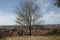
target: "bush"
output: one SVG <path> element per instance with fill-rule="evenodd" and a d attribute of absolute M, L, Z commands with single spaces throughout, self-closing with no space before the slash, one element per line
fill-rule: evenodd
<path fill-rule="evenodd" d="M 52 29 L 50 29 L 47 34 L 47 36 L 50 35 L 59 35 L 60 33 L 60 29 L 54 28 Z"/>

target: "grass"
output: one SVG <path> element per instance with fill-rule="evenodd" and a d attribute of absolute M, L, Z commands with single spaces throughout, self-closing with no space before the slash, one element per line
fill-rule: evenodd
<path fill-rule="evenodd" d="M 0 38 L 0 40 L 6 40 L 6 38 Z"/>
<path fill-rule="evenodd" d="M 60 36 L 48 36 L 49 39 L 54 40 L 60 40 Z"/>
<path fill-rule="evenodd" d="M 2 38 L 0 38 L 0 40 L 60 40 L 60 36 L 54 36 L 56 35 L 52 36 L 26 36 L 14 37 Z"/>
<path fill-rule="evenodd" d="M 18 37 L 15 37 L 7 38 L 7 40 L 60 40 L 60 36 L 22 36 Z"/>

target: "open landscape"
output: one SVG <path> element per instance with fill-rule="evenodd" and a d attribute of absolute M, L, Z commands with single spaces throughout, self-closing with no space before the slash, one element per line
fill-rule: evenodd
<path fill-rule="evenodd" d="M 3 28 L 0 28 L 0 38 L 1 36 L 0 40 L 60 40 L 60 25 L 39 25 L 41 26 L 37 25 L 37 27 L 35 24 L 34 28 L 33 26 L 31 32 L 32 30 L 31 34 L 33 35 L 29 35 L 30 32 L 29 31 L 27 27 L 25 27 L 21 32 L 21 28 L 20 30 L 16 30 L 20 28 L 18 27 L 22 28 L 19 26 L 20 27 L 16 26 L 0 26 L 1 27 Z M 5 28 L 4 29 L 4 27 L 5 27 Z M 18 28 L 15 28 L 16 27 Z M 52 28 L 52 29 L 51 30 L 51 28 Z"/>
<path fill-rule="evenodd" d="M 0 0 L 0 40 L 60 40 L 60 0 Z"/>
<path fill-rule="evenodd" d="M 12 37 L 4 38 L 0 38 L 0 40 L 60 40 L 60 36 L 21 36 L 19 37 Z"/>

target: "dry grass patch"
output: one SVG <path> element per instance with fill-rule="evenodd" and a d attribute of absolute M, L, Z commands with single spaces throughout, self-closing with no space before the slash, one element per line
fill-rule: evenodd
<path fill-rule="evenodd" d="M 22 37 L 17 37 L 7 38 L 7 40 L 49 40 L 49 38 L 48 37 L 40 36 L 20 36 Z"/>
<path fill-rule="evenodd" d="M 60 36 L 19 36 L 21 37 L 16 37 L 6 38 L 6 40 L 60 40 Z"/>

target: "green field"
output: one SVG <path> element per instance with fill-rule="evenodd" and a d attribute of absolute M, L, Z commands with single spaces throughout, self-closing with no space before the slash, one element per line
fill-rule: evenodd
<path fill-rule="evenodd" d="M 0 38 L 0 40 L 6 40 L 6 38 Z"/>
<path fill-rule="evenodd" d="M 49 36 L 47 37 L 51 40 L 60 40 L 60 36 Z"/>

